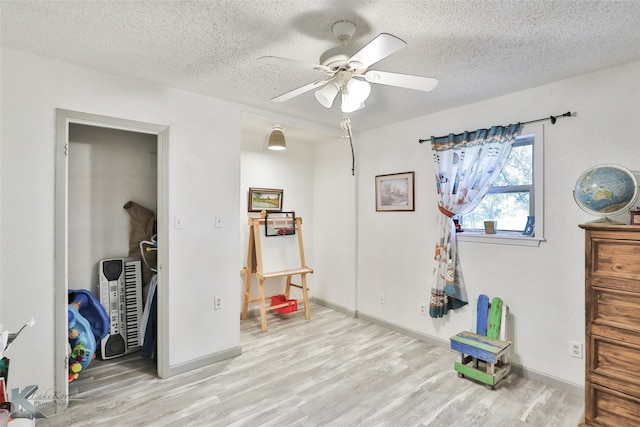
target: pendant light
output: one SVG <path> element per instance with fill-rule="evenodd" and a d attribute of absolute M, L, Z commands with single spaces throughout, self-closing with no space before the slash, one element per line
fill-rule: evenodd
<path fill-rule="evenodd" d="M 273 150 L 286 150 L 286 145 L 285 138 L 281 127 L 277 126 L 273 128 L 268 141 L 268 149 Z"/>

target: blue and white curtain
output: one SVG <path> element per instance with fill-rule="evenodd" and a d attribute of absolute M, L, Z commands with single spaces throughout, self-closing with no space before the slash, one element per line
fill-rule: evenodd
<path fill-rule="evenodd" d="M 437 191 L 439 199 L 438 206 L 441 213 L 438 219 L 438 239 L 435 246 L 435 264 L 429 311 L 431 318 L 443 317 L 451 309 L 456 309 L 469 303 L 457 251 L 455 227 L 452 217 L 470 212 L 481 200 L 498 177 L 507 159 L 514 141 L 522 127 L 518 122 L 507 127 L 495 126 L 489 129 L 481 129 L 456 135 L 452 134 L 442 137 L 432 137 L 431 142 L 435 167 Z"/>

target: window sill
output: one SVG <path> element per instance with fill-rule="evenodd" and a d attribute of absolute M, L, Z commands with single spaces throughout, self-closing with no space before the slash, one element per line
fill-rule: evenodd
<path fill-rule="evenodd" d="M 470 230 L 455 234 L 457 242 L 467 242 L 493 244 L 523 246 L 538 247 L 541 241 L 542 242 L 546 240 L 542 237 L 530 236 L 525 236 L 521 234 L 504 232 L 499 232 L 496 234 L 487 234 L 482 231 L 472 231 Z"/>

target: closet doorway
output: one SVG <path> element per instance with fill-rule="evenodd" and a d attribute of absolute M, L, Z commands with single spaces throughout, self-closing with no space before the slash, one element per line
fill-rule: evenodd
<path fill-rule="evenodd" d="M 168 288 L 167 235 L 168 199 L 165 194 L 167 183 L 168 126 L 164 126 L 59 109 L 56 112 L 56 179 L 55 300 L 55 386 L 64 402 L 56 407 L 57 413 L 67 408 L 69 394 L 68 369 L 68 327 L 67 310 L 69 289 L 88 289 L 99 299 L 98 284 L 98 262 L 102 259 L 129 256 L 129 216 L 123 205 L 130 201 L 154 211 L 157 223 L 157 335 L 156 364 L 158 377 L 169 376 L 167 326 Z M 147 291 L 148 285 L 143 282 L 143 289 Z"/>

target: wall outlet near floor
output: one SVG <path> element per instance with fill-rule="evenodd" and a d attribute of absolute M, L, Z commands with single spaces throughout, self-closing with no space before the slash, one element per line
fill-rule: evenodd
<path fill-rule="evenodd" d="M 576 358 L 581 359 L 583 358 L 583 344 L 580 342 L 571 341 L 570 344 L 570 354 L 571 356 Z"/>
<path fill-rule="evenodd" d="M 385 295 L 384 293 L 380 293 L 379 296 L 379 303 L 380 305 L 384 305 L 385 303 Z"/>
<path fill-rule="evenodd" d="M 419 306 L 419 314 L 425 316 L 426 316 L 427 312 L 426 305 L 425 303 L 420 303 Z"/>
<path fill-rule="evenodd" d="M 222 307 L 222 298 L 220 297 L 214 297 L 214 309 L 217 310 L 221 309 Z"/>

